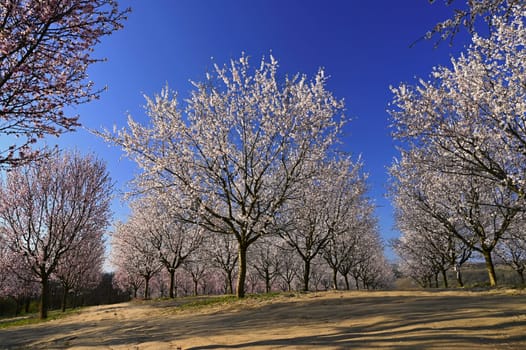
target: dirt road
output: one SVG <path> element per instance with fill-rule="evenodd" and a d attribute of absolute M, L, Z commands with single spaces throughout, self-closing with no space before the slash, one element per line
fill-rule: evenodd
<path fill-rule="evenodd" d="M 0 349 L 179 349 L 376 349 L 526 349 L 526 292 L 506 291 L 475 292 L 459 291 L 425 292 L 421 291 L 384 291 L 380 292 L 340 292 L 312 293 L 296 296 L 284 295 L 274 299 L 250 300 L 200 308 L 180 309 L 174 301 L 138 302 L 87 308 L 69 317 L 36 325 L 4 329 L 0 330 Z"/>

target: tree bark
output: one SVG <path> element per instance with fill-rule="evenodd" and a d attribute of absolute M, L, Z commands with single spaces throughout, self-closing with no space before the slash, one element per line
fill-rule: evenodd
<path fill-rule="evenodd" d="M 333 288 L 336 290 L 338 290 L 337 275 L 337 269 L 333 269 L 333 277 L 332 275 L 333 281 Z"/>
<path fill-rule="evenodd" d="M 460 287 L 464 287 L 464 284 L 462 278 L 462 274 L 460 268 L 461 267 L 457 267 L 456 272 L 456 278 L 458 283 Z"/>
<path fill-rule="evenodd" d="M 245 298 L 245 284 L 247 264 L 246 256 L 247 250 L 246 246 L 240 242 L 238 248 L 238 254 L 239 258 L 238 265 L 238 275 L 237 288 L 236 293 L 238 298 Z"/>
<path fill-rule="evenodd" d="M 305 292 L 309 291 L 309 286 L 310 268 L 310 260 L 306 259 L 305 261 L 304 259 L 304 280 L 303 291 Z"/>
<path fill-rule="evenodd" d="M 67 298 L 68 290 L 67 286 L 64 286 L 63 284 L 62 304 L 61 311 L 64 312 L 66 311 Z"/>
<path fill-rule="evenodd" d="M 227 271 L 227 293 L 229 294 L 233 294 L 233 284 L 232 271 Z"/>
<path fill-rule="evenodd" d="M 444 288 L 448 289 L 448 284 L 447 273 L 446 269 L 442 269 L 441 271 L 444 285 Z"/>
<path fill-rule="evenodd" d="M 174 293 L 175 277 L 175 269 L 171 269 L 169 270 L 170 278 L 170 285 L 169 294 L 169 298 L 174 299 L 175 297 Z"/>
<path fill-rule="evenodd" d="M 489 282 L 491 287 L 495 287 L 497 285 L 497 281 L 496 274 L 492 258 L 491 251 L 483 250 L 482 253 L 484 257 L 485 261 L 486 269 L 488 274 Z"/>
<path fill-rule="evenodd" d="M 144 298 L 145 300 L 149 299 L 149 285 L 150 277 L 148 276 L 149 277 L 145 277 L 145 283 Z"/>
<path fill-rule="evenodd" d="M 42 274 L 41 281 L 41 297 L 39 309 L 39 315 L 40 319 L 45 319 L 48 317 L 49 297 L 49 278 L 46 274 Z"/>

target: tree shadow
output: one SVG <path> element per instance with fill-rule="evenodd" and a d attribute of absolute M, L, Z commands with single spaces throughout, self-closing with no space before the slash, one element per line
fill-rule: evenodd
<path fill-rule="evenodd" d="M 379 349 L 466 348 L 498 348 L 506 345 L 512 348 L 526 348 L 526 334 L 522 330 L 526 329 L 526 297 L 485 295 L 449 296 L 438 293 L 425 296 L 378 296 L 373 293 L 369 296 L 355 296 L 351 293 L 340 298 L 337 294 L 331 299 L 313 298 L 301 301 L 287 300 L 248 309 L 176 314 L 164 305 L 141 305 L 151 317 L 136 319 L 126 316 L 125 306 L 101 310 L 98 321 L 86 321 L 78 320 L 67 323 L 48 323 L 29 327 L 0 330 L 0 349 L 65 349 L 71 347 L 101 347 L 124 346 L 131 348 L 147 342 L 159 342 L 159 348 L 174 349 L 186 339 L 203 339 L 202 346 L 193 346 L 184 350 L 299 347 L 338 349 L 373 348 Z M 286 336 L 275 336 L 272 332 L 300 326 L 317 333 Z M 210 339 L 221 336 L 228 342 L 228 336 L 233 334 L 247 334 L 249 340 L 237 343 L 218 343 Z M 260 331 L 257 336 L 249 337 L 255 330 Z M 267 331 L 267 337 L 260 334 Z"/>

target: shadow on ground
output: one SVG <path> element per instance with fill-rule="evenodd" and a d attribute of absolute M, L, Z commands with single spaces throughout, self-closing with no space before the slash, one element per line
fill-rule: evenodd
<path fill-rule="evenodd" d="M 391 297 L 389 293 L 375 294 L 334 293 L 329 297 L 308 296 L 300 300 L 292 299 L 256 307 L 209 312 L 204 311 L 175 313 L 163 304 L 119 305 L 101 308 L 96 316 L 55 321 L 33 326 L 0 330 L 0 349 L 63 349 L 78 347 L 107 349 L 117 347 L 135 349 L 175 349 L 180 345 L 185 350 L 258 348 L 263 349 L 279 348 L 354 349 L 363 348 L 386 349 L 442 349 L 454 347 L 464 349 L 526 349 L 526 296 L 472 294 L 453 296 L 440 293 L 421 295 L 417 292 L 412 295 L 397 295 L 394 291 Z"/>

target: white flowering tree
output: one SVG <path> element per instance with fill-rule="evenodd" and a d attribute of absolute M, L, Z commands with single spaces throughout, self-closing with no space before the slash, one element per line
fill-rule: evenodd
<path fill-rule="evenodd" d="M 144 287 L 143 294 L 144 299 L 150 298 L 150 282 L 155 275 L 159 273 L 163 266 L 159 258 L 159 254 L 157 249 L 147 237 L 148 233 L 148 228 L 143 218 L 132 215 L 127 222 L 119 222 L 115 224 L 115 230 L 112 234 L 111 241 L 112 246 L 111 257 L 112 264 L 117 268 L 117 272 L 121 284 L 129 283 L 126 289 L 132 289 L 135 297 L 139 288 Z"/>
<path fill-rule="evenodd" d="M 475 33 L 477 24 L 481 19 L 485 21 L 491 26 L 491 18 L 494 16 L 507 16 L 514 7 L 526 8 L 526 4 L 521 0 L 479 0 L 475 1 L 447 0 L 442 0 L 446 5 L 453 8 L 453 16 L 437 23 L 431 30 L 427 32 L 424 38 L 429 39 L 439 35 L 437 44 L 444 40 L 449 39 L 451 44 L 461 28 L 465 28 L 471 33 Z M 427 0 L 432 4 L 437 0 Z"/>
<path fill-rule="evenodd" d="M 272 56 L 253 70 L 246 55 L 239 59 L 224 67 L 216 66 L 213 74 L 207 74 L 205 81 L 194 83 L 195 88 L 184 107 L 179 107 L 176 96 L 167 88 L 153 98 L 147 98 L 146 108 L 150 123 L 144 125 L 129 117 L 128 127 L 116 133 L 104 132 L 102 136 L 121 147 L 143 170 L 136 180 L 137 186 L 143 190 L 161 189 L 163 193 L 172 193 L 173 212 L 179 212 L 182 220 L 199 224 L 210 232 L 233 235 L 238 243 L 238 273 L 237 296 L 244 297 L 248 247 L 272 229 L 275 215 L 281 208 L 312 176 L 315 168 L 306 165 L 325 159 L 328 149 L 335 144 L 342 125 L 341 116 L 343 103 L 335 99 L 325 87 L 327 79 L 321 68 L 311 81 L 304 74 L 278 81 L 278 63 Z"/>
<path fill-rule="evenodd" d="M 506 16 L 492 16 L 493 30 L 488 38 L 474 34 L 471 44 L 466 53 L 452 60 L 452 67 L 436 67 L 428 81 L 421 80 L 417 87 L 404 84 L 392 89 L 394 96 L 394 108 L 391 112 L 394 128 L 394 136 L 402 140 L 411 147 L 426 149 L 428 165 L 433 165 L 440 171 L 462 175 L 468 174 L 491 179 L 524 197 L 526 189 L 526 76 L 525 69 L 526 53 L 523 48 L 526 43 L 525 12 L 521 5 L 510 8 Z"/>
<path fill-rule="evenodd" d="M 492 27 L 488 38 L 475 33 L 467 52 L 456 59 L 452 59 L 452 67 L 437 67 L 428 81 L 421 80 L 417 86 L 402 85 L 393 89 L 395 107 L 391 113 L 394 123 L 394 136 L 403 141 L 408 150 L 403 156 L 402 166 L 405 170 L 398 173 L 397 180 L 401 186 L 409 190 L 421 209 L 440 221 L 446 229 L 466 244 L 484 256 L 491 285 L 496 285 L 492 253 L 519 211 L 525 206 L 526 182 L 526 77 L 525 70 L 526 54 L 523 48 L 526 43 L 525 12 L 523 3 L 509 3 L 505 15 L 499 12 L 488 19 Z"/>
<path fill-rule="evenodd" d="M 359 162 L 355 164 L 348 159 L 338 161 L 329 161 L 319 165 L 320 173 L 295 194 L 294 200 L 290 202 L 281 217 L 284 222 L 281 229 L 277 231 L 290 247 L 294 249 L 304 263 L 302 280 L 304 284 L 303 290 L 308 292 L 311 262 L 320 254 L 334 236 L 345 234 L 352 234 L 350 231 L 353 215 L 358 214 L 352 210 L 358 208 L 358 201 L 364 200 L 363 195 L 365 187 L 365 178 L 361 172 L 362 164 Z"/>
<path fill-rule="evenodd" d="M 453 235 L 469 248 L 480 253 L 485 261 L 490 285 L 494 286 L 497 283 L 493 259 L 493 252 L 496 247 L 523 208 L 523 199 L 505 186 L 497 184 L 493 181 L 476 175 L 471 176 L 452 173 L 448 173 L 448 169 L 437 169 L 426 159 L 427 153 L 414 150 L 403 154 L 402 159 L 391 168 L 391 172 L 395 177 L 394 189 L 395 203 L 398 207 L 406 207 L 403 211 L 399 211 L 398 222 L 402 223 L 401 228 L 407 227 L 407 219 L 412 221 L 410 230 L 415 229 L 425 235 L 422 223 L 430 217 L 444 229 L 431 228 L 445 235 Z M 406 215 L 417 213 L 425 218 L 411 218 Z M 437 159 L 435 163 L 441 160 Z"/>

